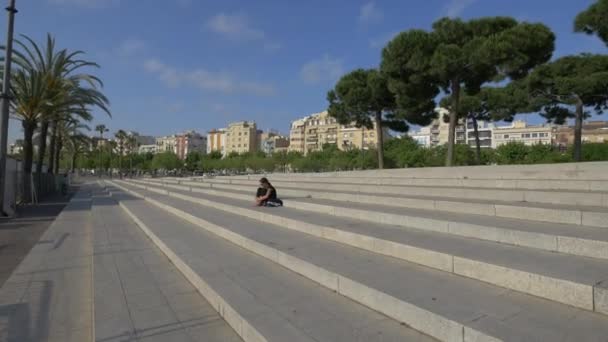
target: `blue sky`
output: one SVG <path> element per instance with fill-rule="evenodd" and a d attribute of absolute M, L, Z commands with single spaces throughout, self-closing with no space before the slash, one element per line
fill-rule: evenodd
<path fill-rule="evenodd" d="M 606 52 L 606 48 L 597 38 L 572 33 L 573 16 L 594 2 L 590 0 L 387 0 L 366 1 L 346 0 L 239 0 L 208 1 L 197 0 L 17 0 L 16 33 L 26 34 L 41 43 L 47 32 L 53 33 L 60 47 L 85 50 L 89 59 L 98 62 L 102 67 L 95 72 L 105 81 L 105 92 L 112 102 L 113 119 L 98 115 L 94 124 L 104 123 L 113 131 L 122 128 L 152 135 L 172 134 L 187 129 L 195 129 L 202 132 L 240 120 L 255 120 L 262 129 L 273 128 L 287 133 L 291 120 L 326 109 L 326 94 L 341 74 L 357 67 L 373 67 L 378 65 L 382 47 L 395 33 L 412 28 L 429 29 L 433 21 L 445 15 L 467 18 L 495 15 L 506 15 L 527 21 L 540 21 L 548 25 L 557 35 L 555 56 L 584 52 Z M 21 135 L 20 123 L 11 119 L 11 140 Z M 6 21 L 0 21 L 0 33 L 4 38 Z M 529 118 L 539 123 L 541 118 Z"/>

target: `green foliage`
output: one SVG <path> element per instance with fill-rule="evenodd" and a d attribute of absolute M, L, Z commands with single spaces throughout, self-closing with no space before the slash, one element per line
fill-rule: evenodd
<path fill-rule="evenodd" d="M 542 144 L 536 144 L 529 146 L 519 142 L 510 142 L 500 146 L 495 151 L 494 162 L 498 164 L 529 164 L 552 163 L 559 163 L 572 161 L 569 155 L 558 151 L 558 150 L 550 145 Z"/>
<path fill-rule="evenodd" d="M 608 141 L 603 143 L 584 143 L 582 151 L 582 161 L 608 161 Z"/>
<path fill-rule="evenodd" d="M 599 0 L 593 4 L 586 10 L 578 14 L 575 20 L 574 27 L 576 32 L 583 32 L 589 34 L 595 34 L 608 45 L 608 0 Z"/>
<path fill-rule="evenodd" d="M 473 97 L 480 92 L 480 87 L 486 83 L 506 78 L 519 79 L 525 76 L 530 69 L 549 60 L 553 51 L 555 38 L 552 32 L 543 24 L 520 23 L 509 17 L 488 17 L 465 21 L 459 19 L 443 18 L 433 23 L 433 31 L 412 30 L 403 32 L 396 37 L 383 49 L 381 69 L 388 76 L 389 88 L 395 95 L 397 99 L 398 112 L 420 113 L 416 118 L 428 124 L 429 120 L 435 117 L 435 98 L 443 91 L 451 100 L 450 129 L 454 131 L 457 118 L 463 117 L 460 107 L 461 88 Z M 454 142 L 451 134 L 445 163 L 450 166 L 454 160 Z"/>
<path fill-rule="evenodd" d="M 183 164 L 181 160 L 179 159 L 177 155 L 171 152 L 162 152 L 164 153 L 155 154 L 151 162 L 151 168 L 157 170 L 176 170 L 181 168 Z"/>

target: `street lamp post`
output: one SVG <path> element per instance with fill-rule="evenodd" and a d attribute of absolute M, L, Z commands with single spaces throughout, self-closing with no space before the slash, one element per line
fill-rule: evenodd
<path fill-rule="evenodd" d="M 12 53 L 14 21 L 14 16 L 17 11 L 15 7 L 15 0 L 9 0 L 9 6 L 5 8 L 8 13 L 8 21 L 7 38 L 5 54 L 4 75 L 3 74 L 2 92 L 0 96 L 1 100 L 0 135 L 0 213 L 2 216 L 6 216 L 4 209 L 4 203 L 6 180 L 6 168 L 7 156 L 8 134 L 9 114 L 10 94 L 10 75 L 12 59 Z"/>

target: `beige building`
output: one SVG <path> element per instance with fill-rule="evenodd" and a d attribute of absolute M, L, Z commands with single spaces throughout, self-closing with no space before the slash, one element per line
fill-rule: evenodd
<path fill-rule="evenodd" d="M 449 130 L 449 123 L 443 117 L 449 115 L 449 111 L 444 108 L 436 108 L 435 111 L 438 115 L 438 119 L 434 119 L 430 126 L 430 146 L 444 145 L 448 142 Z M 466 144 L 466 127 L 463 120 L 461 120 L 456 127 L 456 133 L 455 142 L 458 144 Z"/>
<path fill-rule="evenodd" d="M 208 154 L 217 151 L 221 152 L 222 156 L 225 156 L 226 152 L 226 131 L 225 127 L 220 129 L 214 129 L 208 132 L 207 137 L 207 145 L 206 150 Z"/>
<path fill-rule="evenodd" d="M 306 154 L 309 152 L 321 150 L 325 144 L 335 144 L 340 150 L 359 149 L 366 149 L 376 147 L 378 140 L 375 127 L 370 130 L 364 127 L 358 128 L 353 125 L 340 125 L 335 118 L 329 116 L 328 112 L 324 111 L 293 121 L 291 125 L 289 151 L 300 152 Z M 384 129 L 384 134 L 386 140 L 389 136 L 388 129 Z"/>
<path fill-rule="evenodd" d="M 498 147 L 512 141 L 522 142 L 526 145 L 543 144 L 553 144 L 557 131 L 557 127 L 553 125 L 529 125 L 524 121 L 514 121 L 511 125 L 495 127 L 493 131 L 494 136 L 493 143 L 493 147 Z"/>
<path fill-rule="evenodd" d="M 308 117 L 299 119 L 292 122 L 290 131 L 289 140 L 289 146 L 288 151 L 293 152 L 304 153 L 305 149 L 305 145 L 304 141 L 305 135 L 306 124 Z"/>
<path fill-rule="evenodd" d="M 599 143 L 608 142 L 608 121 L 590 121 L 583 124 L 581 141 L 585 142 L 594 143 Z M 574 141 L 574 126 L 563 126 L 558 128 L 555 135 L 554 144 L 564 147 L 571 145 Z"/>
<path fill-rule="evenodd" d="M 176 149 L 177 139 L 176 135 L 168 135 L 170 136 L 157 137 L 156 139 L 157 153 L 169 152 L 176 153 Z"/>
<path fill-rule="evenodd" d="M 226 144 L 225 153 L 229 154 L 234 152 L 239 153 L 255 152 L 257 149 L 257 138 L 258 130 L 255 122 L 242 121 L 229 124 L 229 125 L 226 131 Z"/>

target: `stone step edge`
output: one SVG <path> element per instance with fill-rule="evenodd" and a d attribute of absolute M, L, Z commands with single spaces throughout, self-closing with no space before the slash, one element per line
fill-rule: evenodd
<path fill-rule="evenodd" d="M 227 212 L 233 214 L 273 224 L 281 227 L 368 251 L 414 263 L 431 268 L 480 281 L 575 307 L 608 315 L 608 290 L 594 285 L 582 284 L 567 280 L 551 277 L 462 257 L 361 234 L 354 233 L 331 227 L 317 225 L 266 213 L 219 203 L 183 195 L 164 190 L 154 189 L 142 186 L 147 190 Z M 512 279 L 519 279 L 515 283 Z"/>
<path fill-rule="evenodd" d="M 265 245 L 178 209 L 164 204 L 126 188 L 113 181 L 111 183 L 121 189 L 135 196 L 142 198 L 174 215 L 179 217 L 238 246 L 278 264 L 352 300 L 368 307 L 398 321 L 406 324 L 412 328 L 442 341 L 472 341 L 476 340 L 495 341 L 499 340 L 480 331 L 391 296 L 336 273 L 325 269 L 271 247 Z M 385 305 L 376 303 L 399 303 L 396 305 Z"/>
<path fill-rule="evenodd" d="M 583 201 L 581 205 L 604 207 L 608 207 L 608 192 L 579 192 L 526 189 L 502 189 L 454 187 L 429 187 L 419 186 L 397 185 L 392 186 L 388 185 L 341 184 L 331 183 L 312 185 L 305 185 L 287 181 L 282 183 L 292 183 L 287 185 L 283 184 L 287 187 L 322 190 L 328 189 L 337 191 L 344 190 L 362 193 L 372 194 L 380 188 L 384 194 L 401 194 L 409 192 L 415 195 L 419 195 L 424 196 L 429 189 L 437 191 L 449 190 L 450 191 L 458 190 L 458 195 L 442 192 L 443 196 L 458 199 L 463 193 L 465 198 L 484 200 L 503 200 L 525 202 L 534 202 L 550 204 L 572 204 L 571 201 L 565 203 L 565 198 L 579 197 L 579 201 Z M 224 183 L 196 182 L 200 184 L 226 184 Z M 591 196 L 594 200 L 593 205 L 588 201 Z M 545 195 L 554 196 L 547 199 Z M 174 182 L 185 182 L 177 180 Z"/>
<path fill-rule="evenodd" d="M 495 189 L 536 190 L 591 192 L 604 192 L 608 191 L 608 180 L 578 180 L 556 179 L 538 179 L 534 180 L 524 179 L 475 179 L 469 178 L 465 179 L 427 178 L 378 177 L 338 177 L 302 178 L 294 177 L 288 178 L 284 177 L 268 176 L 273 177 L 274 181 L 308 183 L 314 184 L 325 183 L 345 184 L 364 185 L 390 185 L 413 186 L 438 186 L 472 188 Z M 237 183 L 250 182 L 255 183 L 259 178 L 251 179 L 205 179 L 189 178 L 190 181 L 201 182 L 230 184 Z M 555 183 L 563 183 L 556 186 Z"/>
<path fill-rule="evenodd" d="M 245 342 L 268 342 L 268 340 L 251 324 L 245 319 L 222 297 L 207 283 L 178 256 L 141 221 L 121 200 L 117 200 L 119 205 L 153 243 L 157 246 L 185 277 L 212 306 L 218 313 Z M 108 182 L 120 188 L 121 187 L 109 180 Z M 143 197 L 130 193 L 137 197 Z"/>
<path fill-rule="evenodd" d="M 293 209 L 321 213 L 338 217 L 353 218 L 370 222 L 423 230 L 494 242 L 567 254 L 602 259 L 608 259 L 608 242 L 567 236 L 514 230 L 507 228 L 496 227 L 446 220 L 433 219 L 415 216 L 381 213 L 370 211 L 303 202 L 293 200 L 285 201 L 285 206 Z M 227 198 L 242 200 L 250 200 L 250 196 L 204 188 L 194 188 L 182 186 L 170 186 L 178 190 L 214 195 Z M 140 185 L 141 181 L 131 181 L 131 184 Z M 164 186 L 155 184 L 150 186 L 164 187 Z"/>
<path fill-rule="evenodd" d="M 493 204 L 462 202 L 455 200 L 441 200 L 405 197 L 401 198 L 387 197 L 362 193 L 352 194 L 342 193 L 338 190 L 334 192 L 324 192 L 319 189 L 307 190 L 291 188 L 281 190 L 281 194 L 300 196 L 306 196 L 323 199 L 368 204 L 377 204 L 395 207 L 416 209 L 435 210 L 446 212 L 462 213 L 505 218 L 514 218 L 518 219 L 524 217 L 529 220 L 544 222 L 559 223 L 604 228 L 608 228 L 608 212 L 600 212 L 577 209 L 568 209 L 533 207 L 526 206 L 526 202 L 509 204 Z M 214 184 L 208 188 L 244 191 L 246 186 L 233 184 Z M 166 186 L 175 186 L 194 187 L 189 184 L 178 185 L 161 181 L 142 181 L 145 182 L 162 184 Z M 205 187 L 196 185 L 198 187 Z"/>

